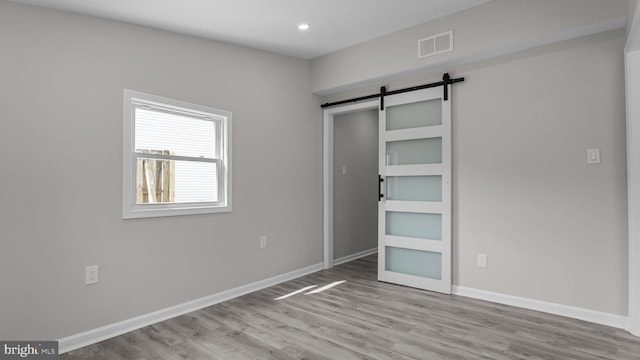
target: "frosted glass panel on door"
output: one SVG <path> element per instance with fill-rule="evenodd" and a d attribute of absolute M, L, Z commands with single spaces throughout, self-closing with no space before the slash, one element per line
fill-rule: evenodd
<path fill-rule="evenodd" d="M 388 200 L 409 201 L 423 201 L 438 202 L 442 201 L 442 176 L 399 176 L 387 177 L 387 190 L 386 195 Z"/>
<path fill-rule="evenodd" d="M 385 269 L 389 271 L 438 280 L 442 280 L 442 254 L 433 252 L 394 247 L 385 246 Z"/>
<path fill-rule="evenodd" d="M 388 106 L 386 109 L 386 130 L 395 130 L 419 127 L 438 125 L 442 123 L 441 99 L 435 99 L 433 100 L 405 104 L 396 106 Z"/>
<path fill-rule="evenodd" d="M 442 163 L 442 138 L 424 138 L 420 139 L 386 142 L 386 165 L 405 165 Z"/>
<path fill-rule="evenodd" d="M 385 215 L 386 219 L 385 226 L 387 235 L 434 240 L 442 240 L 442 214 L 399 212 L 393 212 L 387 211 Z"/>

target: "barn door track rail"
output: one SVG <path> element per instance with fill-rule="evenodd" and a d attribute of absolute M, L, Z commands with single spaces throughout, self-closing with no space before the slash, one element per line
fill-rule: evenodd
<path fill-rule="evenodd" d="M 380 98 L 380 110 L 384 110 L 384 97 L 408 92 L 441 86 L 444 86 L 443 95 L 443 101 L 449 101 L 449 89 L 448 85 L 464 81 L 464 77 L 452 79 L 448 73 L 444 73 L 442 81 L 395 90 L 387 91 L 386 87 L 382 86 L 379 93 L 355 98 L 322 104 L 320 108 L 325 108 L 372 99 L 376 98 Z"/>

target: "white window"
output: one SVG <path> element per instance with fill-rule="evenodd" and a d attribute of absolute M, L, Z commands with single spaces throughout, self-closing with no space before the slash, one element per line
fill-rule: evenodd
<path fill-rule="evenodd" d="M 137 218 L 227 212 L 231 211 L 231 130 L 232 112 L 212 108 L 130 90 L 124 90 L 124 123 L 123 218 Z"/>

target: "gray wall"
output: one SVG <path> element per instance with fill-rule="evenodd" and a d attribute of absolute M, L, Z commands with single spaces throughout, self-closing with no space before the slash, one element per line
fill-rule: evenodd
<path fill-rule="evenodd" d="M 629 0 L 628 9 L 628 19 L 626 28 L 627 32 L 627 34 L 630 34 L 632 29 L 631 29 L 638 4 L 639 0 Z"/>
<path fill-rule="evenodd" d="M 626 180 L 623 46 L 625 31 L 619 30 L 559 43 L 462 67 L 448 69 L 455 76 L 465 76 L 465 82 L 454 85 L 452 101 L 453 141 L 453 281 L 455 285 L 622 315 L 627 313 L 627 289 Z M 389 90 L 438 80 L 442 73 L 425 73 L 418 77 L 403 78 L 387 83 Z M 326 97 L 323 102 L 374 92 L 382 83 L 372 87 Z M 586 148 L 601 148 L 601 165 L 586 165 Z M 476 268 L 477 253 L 488 254 L 488 269 Z"/>
<path fill-rule="evenodd" d="M 339 259 L 363 251 L 377 248 L 377 206 L 378 144 L 378 111 L 374 109 L 338 115 L 334 116 L 334 173 L 333 177 L 334 185 L 334 259 Z M 342 175 L 342 166 L 347 166 L 347 175 Z"/>
<path fill-rule="evenodd" d="M 0 339 L 57 339 L 322 262 L 322 124 L 319 98 L 310 94 L 309 65 L 307 61 L 145 28 L 0 1 L 0 152 L 4 155 L 0 175 L 0 283 L 2 287 L 0 313 Z M 234 111 L 234 135 L 233 213 L 122 221 L 122 89 L 127 88 Z M 84 286 L 84 266 L 100 265 L 100 284 Z M 259 249 L 259 236 L 268 235 L 268 248 Z"/>
<path fill-rule="evenodd" d="M 628 10 L 628 19 L 626 29 L 627 34 L 627 38 L 626 51 L 637 51 L 640 47 L 640 39 L 638 22 L 640 22 L 640 19 L 638 19 L 638 13 L 640 13 L 640 9 L 638 9 L 639 0 L 630 0 Z M 634 19 L 636 24 L 634 29 Z"/>
<path fill-rule="evenodd" d="M 439 71 L 493 57 L 497 54 L 504 54 L 573 37 L 625 26 L 628 12 L 628 0 L 492 0 L 486 4 L 385 36 L 317 58 L 312 61 L 312 88 L 315 93 L 326 95 L 383 80 L 395 79 L 400 74 L 423 74 L 427 71 Z M 417 59 L 417 41 L 422 38 L 454 29 L 454 51 L 427 58 Z"/>
<path fill-rule="evenodd" d="M 455 220 L 454 224 L 456 271 L 454 282 L 459 285 L 623 315 L 627 312 L 626 164 L 623 55 L 624 37 L 621 32 L 572 41 L 464 71 L 467 81 L 454 89 L 454 202 Z M 586 148 L 600 147 L 602 164 L 586 165 Z M 479 252 L 489 254 L 489 267 L 485 270 L 475 267 L 476 256 Z"/>

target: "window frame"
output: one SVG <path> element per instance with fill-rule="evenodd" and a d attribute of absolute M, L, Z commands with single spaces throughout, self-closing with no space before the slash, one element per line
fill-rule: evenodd
<path fill-rule="evenodd" d="M 132 90 L 124 89 L 123 168 L 123 219 L 129 219 L 174 216 L 228 212 L 232 212 L 232 163 L 231 159 L 232 139 L 232 112 Z M 216 163 L 218 171 L 218 202 L 212 202 L 168 203 L 136 204 L 136 188 L 137 162 L 139 158 L 148 158 L 164 160 L 187 161 L 197 161 L 211 163 Z M 215 122 L 217 157 L 203 159 L 195 157 L 139 153 L 135 151 L 135 111 L 136 107 L 144 107 L 159 111 L 202 119 L 206 119 Z"/>

